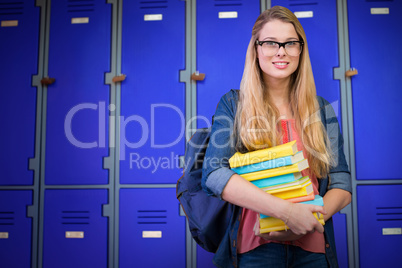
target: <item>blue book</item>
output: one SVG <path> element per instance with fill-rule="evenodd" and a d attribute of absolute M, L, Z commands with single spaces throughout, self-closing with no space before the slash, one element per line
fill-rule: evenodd
<path fill-rule="evenodd" d="M 296 173 L 292 173 L 268 178 L 255 180 L 250 182 L 260 188 L 264 188 L 276 185 L 292 182 L 302 178 L 302 176 L 301 172 L 294 172 Z"/>
<path fill-rule="evenodd" d="M 315 196 L 314 200 L 312 200 L 300 202 L 300 204 L 309 204 L 321 206 L 324 206 L 323 198 L 319 195 L 315 195 Z M 271 217 L 266 215 L 260 214 L 260 218 L 263 219 L 261 218 L 266 218 Z"/>
<path fill-rule="evenodd" d="M 300 151 L 293 155 L 289 156 L 282 157 L 270 160 L 257 163 L 249 165 L 233 168 L 231 169 L 240 175 L 241 174 L 249 173 L 263 170 L 276 168 L 284 166 L 291 165 L 300 161 L 304 159 L 303 153 L 304 152 Z"/>

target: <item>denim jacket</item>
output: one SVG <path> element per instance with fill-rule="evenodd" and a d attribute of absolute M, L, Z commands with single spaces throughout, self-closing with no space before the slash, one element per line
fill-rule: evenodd
<path fill-rule="evenodd" d="M 239 97 L 239 90 L 231 90 L 222 97 L 215 112 L 210 141 L 204 158 L 203 169 L 202 185 L 207 194 L 217 196 L 220 198 L 223 190 L 230 178 L 235 172 L 230 169 L 228 160 L 235 152 L 233 135 L 233 125 Z M 319 193 L 322 197 L 330 189 L 337 188 L 352 192 L 351 179 L 349 169 L 343 151 L 343 138 L 340 132 L 339 123 L 332 107 L 324 98 L 316 96 L 320 107 L 320 114 L 322 122 L 325 127 L 330 140 L 336 164 L 330 170 L 329 177 L 319 179 Z M 242 213 L 242 207 L 234 206 L 231 220 L 224 237 L 214 257 L 214 263 L 219 267 L 237 267 L 237 235 Z M 326 255 L 330 267 L 338 267 L 335 246 L 333 223 L 331 217 L 324 226 L 325 231 L 324 233 L 326 244 Z"/>

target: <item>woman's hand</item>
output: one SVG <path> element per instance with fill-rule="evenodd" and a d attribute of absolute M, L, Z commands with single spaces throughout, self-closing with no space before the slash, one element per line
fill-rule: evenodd
<path fill-rule="evenodd" d="M 295 235 L 304 235 L 307 233 L 317 231 L 320 233 L 324 233 L 324 228 L 320 222 L 314 217 L 313 212 L 317 212 L 321 213 L 325 215 L 326 213 L 325 209 L 321 206 L 301 204 L 297 203 L 292 203 L 289 207 L 289 213 L 287 217 L 284 221 L 291 230 Z"/>

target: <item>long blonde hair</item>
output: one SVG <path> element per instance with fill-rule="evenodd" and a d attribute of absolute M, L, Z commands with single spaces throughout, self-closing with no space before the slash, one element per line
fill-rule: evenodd
<path fill-rule="evenodd" d="M 296 124 L 296 129 L 302 141 L 307 154 L 311 172 L 319 178 L 325 177 L 328 173 L 332 160 L 328 137 L 320 118 L 319 107 L 316 97 L 316 90 L 308 50 L 306 35 L 299 21 L 291 11 L 284 7 L 276 6 L 263 12 L 257 19 L 252 30 L 252 36 L 247 50 L 244 71 L 240 87 L 240 93 L 237 111 L 235 119 L 236 147 L 239 151 L 253 151 L 259 149 L 272 147 L 280 144 L 282 136 L 279 117 L 279 111 L 271 101 L 265 86 L 257 58 L 256 43 L 261 30 L 268 21 L 279 20 L 293 25 L 300 40 L 304 43 L 297 70 L 291 75 L 289 92 L 290 108 L 294 116 Z"/>

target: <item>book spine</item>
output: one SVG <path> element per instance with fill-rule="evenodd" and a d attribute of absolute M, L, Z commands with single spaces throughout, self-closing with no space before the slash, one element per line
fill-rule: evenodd
<path fill-rule="evenodd" d="M 229 160 L 230 168 L 234 168 L 242 166 L 249 165 L 282 157 L 292 155 L 294 155 L 297 151 L 296 140 L 288 143 L 267 149 L 264 149 L 244 154 L 239 153 L 235 153 Z"/>
<path fill-rule="evenodd" d="M 286 230 L 284 229 L 288 228 L 283 221 L 276 218 L 271 218 L 273 217 L 265 219 L 260 219 L 260 233 L 264 233 L 268 232 Z M 322 214 L 314 212 L 313 214 L 316 219 L 323 225 L 325 225 L 325 222 Z"/>
<path fill-rule="evenodd" d="M 280 158 L 271 160 L 258 163 L 250 165 L 238 167 L 236 168 L 232 168 L 232 170 L 239 174 L 242 174 L 254 172 L 264 170 L 282 167 L 284 166 L 293 165 L 292 161 L 291 156 L 287 156 Z"/>
<path fill-rule="evenodd" d="M 244 174 L 242 174 L 242 177 L 249 181 L 250 181 L 272 177 L 288 174 L 299 172 L 307 168 L 308 168 L 308 164 L 307 159 L 305 159 L 292 165 L 278 168 L 272 169 L 265 171 L 260 171 Z"/>

